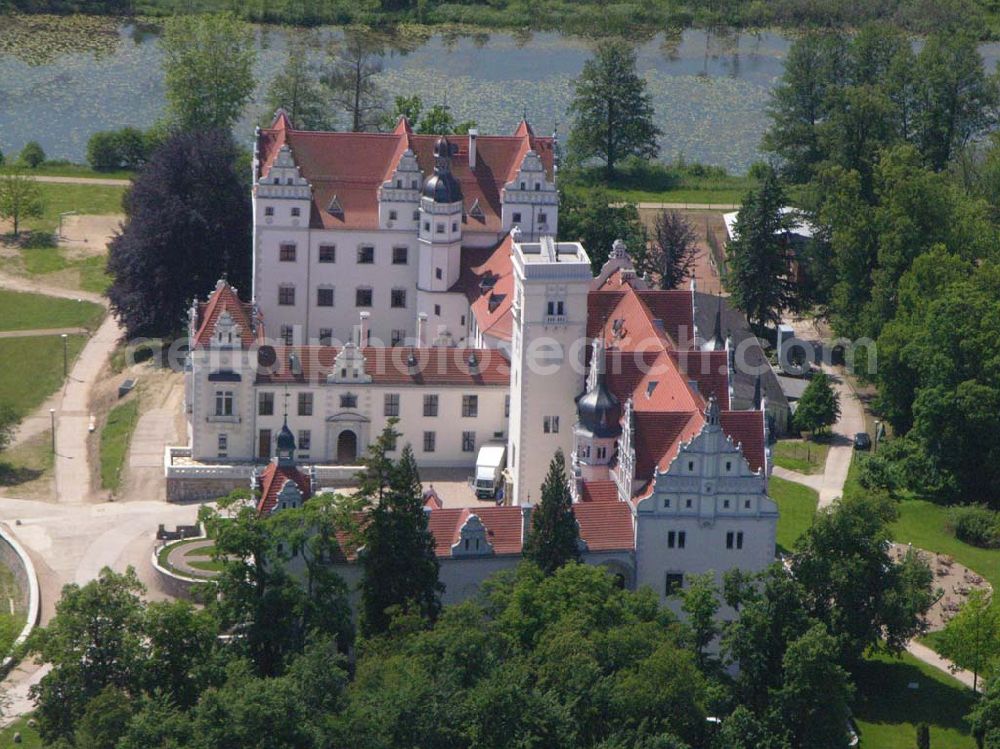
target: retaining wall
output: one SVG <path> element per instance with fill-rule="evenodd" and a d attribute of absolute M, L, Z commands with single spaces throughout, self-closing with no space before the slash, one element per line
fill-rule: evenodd
<path fill-rule="evenodd" d="M 20 611 L 24 612 L 27 621 L 15 642 L 15 647 L 25 641 L 39 620 L 41 603 L 39 586 L 34 566 L 28 554 L 15 538 L 8 527 L 0 525 L 0 561 L 11 570 L 20 593 L 22 604 Z M 13 658 L 8 654 L 0 664 L 0 672 L 6 673 L 14 664 Z"/>

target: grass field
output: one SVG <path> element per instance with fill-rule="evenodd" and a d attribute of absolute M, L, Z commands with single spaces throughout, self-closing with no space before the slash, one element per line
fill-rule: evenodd
<path fill-rule="evenodd" d="M 931 746 L 952 749 L 976 749 L 964 716 L 970 711 L 974 697 L 970 690 L 948 675 L 904 653 L 901 659 L 881 655 L 869 658 L 855 680 L 857 688 L 854 710 L 863 749 L 914 749 L 916 724 L 927 721 L 931 734 Z M 915 691 L 907 687 L 913 681 L 919 685 Z"/>
<path fill-rule="evenodd" d="M 86 184 L 38 183 L 44 205 L 43 215 L 39 218 L 25 220 L 24 225 L 26 229 L 55 232 L 58 226 L 60 212 L 75 211 L 82 214 L 104 215 L 122 213 L 122 197 L 126 188 L 122 186 L 98 186 Z"/>
<path fill-rule="evenodd" d="M 930 551 L 951 555 L 957 561 L 985 577 L 996 590 L 1000 590 L 1000 550 L 979 548 L 958 540 L 948 529 L 948 508 L 923 500 L 909 499 L 899 502 L 899 519 L 892 527 L 893 538 L 900 543 L 911 543 L 915 546 Z"/>
<path fill-rule="evenodd" d="M 0 339 L 0 361 L 5 362 L 0 372 L 0 402 L 8 403 L 22 416 L 31 412 L 63 384 L 63 340 L 58 336 L 32 337 Z M 67 340 L 69 369 L 88 340 L 82 335 L 70 335 Z"/>
<path fill-rule="evenodd" d="M 0 290 L 0 331 L 5 331 L 73 327 L 82 327 L 92 330 L 98 326 L 104 317 L 104 308 L 97 304 L 37 294 Z"/>
<path fill-rule="evenodd" d="M 29 726 L 30 716 L 23 716 L 6 728 L 0 730 L 0 748 L 7 749 L 10 747 L 18 747 L 18 749 L 42 749 L 43 745 L 37 729 Z M 21 736 L 21 744 L 14 744 L 14 735 L 19 732 Z"/>
<path fill-rule="evenodd" d="M 50 485 L 47 481 L 53 476 L 54 456 L 51 448 L 52 430 L 46 431 L 21 442 L 0 454 L 0 488 L 9 487 L 16 487 L 17 497 L 28 497 L 47 492 Z"/>
<path fill-rule="evenodd" d="M 131 179 L 135 173 L 127 170 L 120 170 L 108 172 L 98 172 L 83 164 L 44 164 L 31 170 L 27 174 L 38 176 L 76 177 L 94 179 Z"/>
<path fill-rule="evenodd" d="M 79 282 L 73 286 L 85 291 L 103 295 L 112 280 L 106 271 L 107 258 L 102 254 L 81 259 L 67 259 L 59 247 L 44 247 L 39 248 L 21 249 L 21 255 L 25 269 L 30 275 L 39 276 L 74 269 L 79 272 Z"/>
<path fill-rule="evenodd" d="M 774 444 L 772 453 L 775 465 L 804 474 L 822 473 L 824 469 L 829 445 L 822 442 L 809 441 L 793 439 L 780 440 Z"/>
<path fill-rule="evenodd" d="M 792 549 L 797 538 L 810 527 L 814 519 L 818 503 L 818 493 L 810 488 L 772 476 L 769 480 L 768 494 L 778 505 L 780 514 L 777 530 L 777 543 L 779 551 L 787 552 Z"/>
<path fill-rule="evenodd" d="M 138 398 L 134 397 L 112 409 L 100 434 L 100 470 L 102 487 L 114 492 L 119 489 L 121 481 L 121 472 L 138 416 Z"/>

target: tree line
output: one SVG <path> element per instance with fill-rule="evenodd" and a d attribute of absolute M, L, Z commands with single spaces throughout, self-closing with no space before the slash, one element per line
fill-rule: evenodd
<path fill-rule="evenodd" d="M 909 638 L 923 630 L 922 615 L 931 601 L 931 572 L 914 554 L 895 565 L 884 550 L 893 508 L 864 499 L 846 501 L 820 516 L 797 544 L 790 569 L 778 563 L 756 575 L 730 572 L 718 586 L 714 574 L 690 576 L 679 594 L 680 620 L 648 589 L 625 591 L 603 567 L 580 564 L 580 543 L 561 453 L 551 461 L 520 566 L 487 579 L 479 594 L 458 605 L 441 606 L 438 567 L 415 462 L 408 447 L 391 459 L 397 436 L 390 425 L 369 450 L 355 496 L 316 496 L 300 507 L 258 517 L 253 496 L 239 491 L 202 513 L 222 572 L 204 589 L 202 609 L 183 601 L 146 603 L 136 574 L 104 570 L 96 581 L 65 587 L 52 621 L 33 635 L 27 649 L 52 668 L 33 689 L 39 730 L 47 746 L 118 749 L 376 747 L 472 747 L 525 746 L 675 749 L 846 747 L 854 683 L 869 648 L 898 653 Z M 357 551 L 362 572 L 357 617 L 351 615 L 347 586 L 332 564 Z M 722 604 L 734 613 L 727 624 L 719 618 Z M 731 678 L 725 667 L 739 662 L 739 674 Z"/>

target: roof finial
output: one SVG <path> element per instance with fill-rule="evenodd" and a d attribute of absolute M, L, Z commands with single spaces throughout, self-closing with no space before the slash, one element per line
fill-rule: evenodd
<path fill-rule="evenodd" d="M 714 426 L 719 424 L 720 418 L 720 410 L 714 391 L 710 396 L 707 403 L 705 411 L 705 417 L 708 424 Z"/>

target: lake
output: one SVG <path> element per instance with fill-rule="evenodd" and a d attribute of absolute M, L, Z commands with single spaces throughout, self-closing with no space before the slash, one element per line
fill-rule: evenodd
<path fill-rule="evenodd" d="M 161 115 L 164 101 L 161 56 L 154 31 L 101 18 L 47 19 L 20 18 L 0 29 L 0 151 L 14 153 L 30 140 L 39 140 L 49 157 L 83 161 L 87 139 L 92 132 L 127 125 L 147 127 Z M 776 32 L 717 34 L 696 29 L 673 35 L 660 34 L 638 47 L 638 69 L 648 82 L 662 134 L 662 158 L 698 161 L 742 173 L 758 156 L 757 146 L 767 124 L 766 109 L 770 91 L 780 76 L 791 38 Z M 426 106 L 447 102 L 458 120 L 475 119 L 483 133 L 508 133 L 524 113 L 539 133 L 568 133 L 567 109 L 571 100 L 572 82 L 591 52 L 587 41 L 554 33 L 539 33 L 523 36 L 495 33 L 473 37 L 431 36 L 404 52 L 387 53 L 379 80 L 389 102 L 396 94 L 420 94 Z M 250 144 L 254 125 L 265 115 L 260 101 L 266 84 L 282 64 L 290 34 L 308 34 L 315 44 L 317 60 L 323 57 L 326 42 L 340 33 L 332 28 L 309 31 L 269 27 L 259 31 L 258 95 L 236 132 L 241 141 Z M 1000 45 L 984 45 L 983 51 L 992 66 L 1000 54 Z"/>

